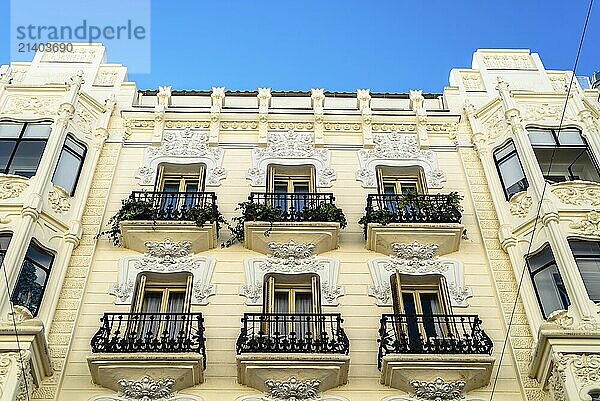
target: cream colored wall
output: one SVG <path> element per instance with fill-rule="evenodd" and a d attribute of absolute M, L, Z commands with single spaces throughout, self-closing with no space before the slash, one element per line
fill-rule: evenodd
<path fill-rule="evenodd" d="M 377 368 L 378 333 L 380 314 L 392 312 L 390 308 L 376 307 L 374 298 L 367 296 L 367 287 L 372 281 L 366 261 L 382 255 L 365 250 L 362 228 L 356 223 L 363 213 L 368 192 L 354 177 L 358 168 L 357 150 L 332 150 L 332 165 L 338 175 L 331 188 L 321 190 L 335 193 L 336 204 L 344 210 L 349 224 L 341 235 L 340 248 L 324 255 L 341 261 L 339 282 L 346 290 L 338 308 L 323 308 L 328 312 L 340 312 L 344 320 L 344 327 L 350 340 L 351 358 L 348 384 L 326 393 L 342 396 L 352 401 L 371 401 L 402 393 L 379 384 L 380 374 Z M 193 309 L 204 314 L 207 343 L 207 366 L 204 383 L 183 392 L 200 396 L 207 401 L 229 401 L 256 391 L 236 384 L 235 342 L 240 331 L 240 318 L 244 312 L 260 311 L 258 307 L 245 307 L 245 298 L 238 295 L 240 285 L 245 282 L 244 259 L 258 255 L 237 244 L 229 248 L 218 248 L 202 254 L 216 258 L 217 263 L 212 282 L 217 285 L 217 294 L 209 299 L 209 305 Z M 90 339 L 99 327 L 99 319 L 104 312 L 126 312 L 128 308 L 114 306 L 114 297 L 108 294 L 109 286 L 116 281 L 120 257 L 137 254 L 126 249 L 115 247 L 104 237 L 99 241 L 92 257 L 79 315 L 73 326 L 73 336 L 65 367 L 63 379 L 58 390 L 58 400 L 86 400 L 94 395 L 107 394 L 106 390 L 92 384 L 86 361 L 90 352 Z M 481 224 L 477 223 L 473 201 L 458 151 L 454 149 L 437 152 L 440 167 L 448 177 L 443 192 L 457 191 L 465 195 L 463 221 L 467 227 L 469 239 L 463 241 L 459 252 L 444 256 L 465 262 L 465 283 L 474 289 L 469 308 L 456 308 L 454 312 L 478 314 L 482 319 L 484 328 L 494 341 L 494 355 L 498 360 L 505 334 L 487 255 L 482 247 Z M 219 208 L 228 220 L 235 216 L 235 206 L 246 199 L 252 189 L 245 177 L 246 170 L 251 167 L 251 149 L 226 147 L 224 166 L 228 176 L 216 189 Z M 107 208 L 102 214 L 102 228 L 132 190 L 140 189 L 134 177 L 143 160 L 143 147 L 125 145 L 120 152 L 108 194 Z M 508 352 L 503 359 L 494 400 L 523 400 L 513 359 Z M 362 142 L 358 133 L 326 133 L 325 142 Z M 247 133 L 231 133 L 220 136 L 221 143 L 242 142 L 257 136 Z M 453 145 L 446 135 L 430 135 L 430 142 L 435 145 Z M 97 172 L 107 173 L 111 168 L 112 158 L 105 157 Z M 96 198 L 90 198 L 86 212 L 101 212 L 101 208 L 91 208 L 101 202 Z M 488 398 L 491 390 L 489 386 L 468 395 Z M 109 144 L 104 151 L 115 155 L 120 144 Z M 491 219 L 485 221 L 485 229 L 497 228 L 498 223 Z M 229 233 L 222 229 L 220 240 L 227 240 Z M 470 165 L 471 173 L 477 175 L 480 167 Z M 51 352 L 57 348 L 53 337 L 50 341 Z M 132 136 L 138 141 L 146 134 L 138 133 Z M 100 221 L 99 215 L 88 218 L 95 223 Z M 106 180 L 97 182 L 104 192 Z M 73 256 L 71 265 L 75 264 L 80 256 Z M 149 131 L 144 140 L 149 140 Z M 484 192 L 485 185 L 479 185 Z"/>

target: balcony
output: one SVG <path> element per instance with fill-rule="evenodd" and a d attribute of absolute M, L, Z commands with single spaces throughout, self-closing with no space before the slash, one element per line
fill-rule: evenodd
<path fill-rule="evenodd" d="M 123 201 L 123 205 L 119 212 L 111 220 L 112 227 L 110 235 L 115 242 L 119 242 L 119 234 L 123 244 L 127 248 L 141 252 L 146 252 L 145 242 L 150 241 L 160 242 L 169 239 L 174 242 L 187 241 L 191 242 L 191 252 L 196 253 L 208 250 L 216 247 L 219 224 L 222 219 L 217 207 L 215 193 L 209 192 L 188 193 L 184 192 L 156 192 L 134 191 L 127 200 Z"/>
<path fill-rule="evenodd" d="M 427 244 L 434 243 L 438 245 L 438 254 L 442 255 L 457 251 L 464 231 L 464 226 L 460 223 L 462 216 L 460 202 L 462 198 L 456 193 L 444 195 L 408 195 L 368 194 L 366 212 L 359 222 L 364 227 L 367 249 L 388 255 L 392 253 L 392 245 L 396 243 L 411 243 L 415 241 Z"/>
<path fill-rule="evenodd" d="M 320 380 L 319 391 L 323 391 L 345 384 L 348 378 L 349 358 L 349 341 L 342 327 L 343 320 L 340 314 L 284 314 L 246 313 L 242 319 L 243 326 L 237 341 L 237 350 L 238 382 L 261 391 L 267 391 L 266 381 L 273 380 L 285 381 L 295 376 L 298 380 Z"/>
<path fill-rule="evenodd" d="M 481 327 L 481 320 L 475 315 L 424 315 L 384 314 L 381 319 L 379 344 L 378 365 L 381 372 L 381 383 L 406 392 L 414 392 L 412 381 L 432 382 L 439 378 L 446 382 L 465 381 L 463 393 L 488 385 L 495 359 L 491 354 L 493 346 L 492 341 Z"/>
<path fill-rule="evenodd" d="M 196 385 L 203 382 L 203 372 L 206 362 L 203 317 L 198 313 L 105 313 L 101 320 L 101 326 L 91 340 L 92 354 L 87 359 L 93 382 L 104 387 L 117 391 L 122 387 L 117 383 L 122 379 L 138 381 L 149 375 L 153 380 L 172 379 L 176 382 L 171 390 L 176 391 Z"/>
<path fill-rule="evenodd" d="M 269 242 L 287 243 L 292 239 L 298 243 L 315 243 L 315 255 L 338 248 L 339 231 L 346 226 L 346 220 L 342 211 L 335 206 L 335 198 L 332 193 L 263 193 L 251 192 L 248 202 L 240 204 L 242 212 L 244 247 L 265 254 L 270 253 Z"/>

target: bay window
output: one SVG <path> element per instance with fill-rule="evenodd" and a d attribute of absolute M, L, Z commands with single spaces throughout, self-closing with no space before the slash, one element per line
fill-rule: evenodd
<path fill-rule="evenodd" d="M 36 317 L 41 304 L 48 280 L 54 257 L 53 255 L 32 241 L 29 246 L 24 260 L 14 289 L 11 298 L 13 304 L 24 306 Z"/>
<path fill-rule="evenodd" d="M 575 240 L 573 239 L 568 241 L 588 294 L 589 298 L 596 303 L 600 302 L 600 242 L 594 241 Z"/>
<path fill-rule="evenodd" d="M 553 312 L 559 310 L 567 309 L 570 303 L 568 295 L 553 254 L 549 244 L 546 244 L 542 250 L 533 255 L 526 258 L 527 264 L 531 278 L 542 313 L 545 320 Z"/>
<path fill-rule="evenodd" d="M 76 141 L 74 137 L 70 135 L 67 135 L 60 155 L 59 160 L 52 179 L 52 182 L 65 190 L 72 196 L 74 195 L 76 187 L 81 171 L 85 157 L 86 151 L 85 146 Z"/>
<path fill-rule="evenodd" d="M 515 194 L 523 191 L 528 188 L 528 182 L 525 176 L 523 169 L 513 142 L 511 140 L 501 147 L 494 151 L 494 160 L 497 167 L 500 178 L 505 194 L 507 201 Z"/>
<path fill-rule="evenodd" d="M 49 136 L 51 129 L 51 122 L 24 123 L 4 121 L 0 123 L 0 173 L 17 175 L 29 178 L 35 175 Z"/>

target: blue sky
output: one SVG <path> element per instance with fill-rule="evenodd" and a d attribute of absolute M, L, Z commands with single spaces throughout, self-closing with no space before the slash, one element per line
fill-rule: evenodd
<path fill-rule="evenodd" d="M 151 1 L 151 74 L 130 74 L 130 80 L 136 81 L 140 89 L 155 88 L 159 85 L 173 85 L 174 89 L 208 89 L 212 86 L 224 86 L 232 90 L 254 90 L 258 87 L 271 87 L 276 90 L 306 90 L 320 86 L 332 91 L 354 91 L 358 88 L 368 88 L 377 92 L 405 92 L 411 89 L 422 89 L 428 92 L 440 92 L 447 83 L 450 68 L 470 67 L 472 52 L 478 48 L 528 48 L 540 54 L 547 69 L 572 69 L 588 4 L 587 0 L 556 1 L 506 0 L 500 2 L 480 1 L 312 1 L 180 1 Z M 596 4 L 592 14 L 577 74 L 588 75 L 600 68 L 600 4 Z M 0 0 L 0 65 L 10 62 L 9 39 L 9 0 Z M 109 62 L 123 62 L 112 57 L 109 49 Z"/>

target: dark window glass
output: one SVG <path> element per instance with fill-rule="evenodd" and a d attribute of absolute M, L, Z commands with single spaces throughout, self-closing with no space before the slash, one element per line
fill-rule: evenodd
<path fill-rule="evenodd" d="M 543 175 L 547 182 L 552 184 L 566 181 L 581 180 L 600 182 L 600 177 L 597 165 L 584 139 L 581 135 L 580 131 L 574 128 L 564 128 L 560 130 L 552 129 L 528 128 L 529 137 L 537 160 Z"/>
<path fill-rule="evenodd" d="M 600 401 L 600 390 L 593 390 L 588 393 L 588 394 L 591 398 L 591 401 Z"/>
<path fill-rule="evenodd" d="M 26 123 L 0 122 L 0 173 L 20 175 L 28 178 L 33 176 L 36 172 L 44 150 L 51 128 L 50 123 Z"/>
<path fill-rule="evenodd" d="M 494 158 L 504 190 L 506 198 L 509 199 L 513 195 L 527 189 L 528 183 L 524 173 L 514 145 L 512 141 L 509 141 L 508 143 L 494 152 Z"/>
<path fill-rule="evenodd" d="M 69 135 L 68 135 L 65 140 L 57 166 L 52 179 L 52 182 L 64 189 L 72 196 L 74 195 L 77 183 L 85 157 L 86 150 L 84 146 L 78 143 Z"/>
<path fill-rule="evenodd" d="M 4 256 L 8 248 L 12 235 L 13 234 L 7 233 L 0 233 L 0 268 L 4 268 L 6 267 L 2 265 L 4 258 Z"/>
<path fill-rule="evenodd" d="M 562 279 L 557 267 L 555 259 L 549 245 L 546 245 L 540 252 L 527 258 L 527 262 L 532 280 L 536 293 L 544 318 L 546 318 L 553 312 L 557 310 L 566 309 L 570 302 Z"/>
<path fill-rule="evenodd" d="M 569 244 L 571 248 L 582 278 L 590 299 L 596 302 L 600 302 L 600 242 L 576 240 L 569 240 Z"/>
<path fill-rule="evenodd" d="M 24 306 L 35 316 L 37 315 L 44 293 L 54 256 L 32 242 L 29 247 L 22 265 L 11 299 L 14 304 Z"/>

